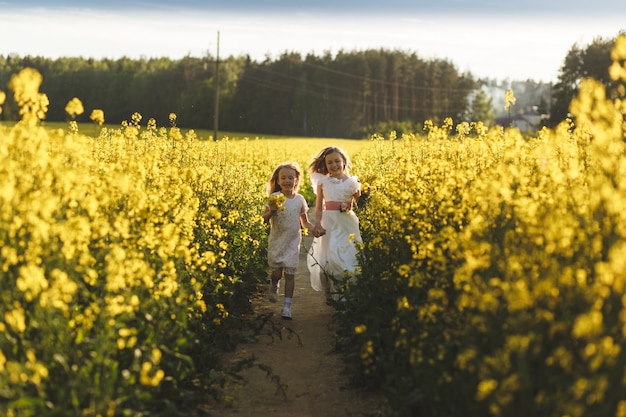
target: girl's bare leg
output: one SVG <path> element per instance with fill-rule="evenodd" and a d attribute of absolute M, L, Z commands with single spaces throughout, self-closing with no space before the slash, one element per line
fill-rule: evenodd
<path fill-rule="evenodd" d="M 275 269 L 274 271 L 273 269 L 271 276 L 271 280 L 272 288 L 278 288 L 278 286 L 279 282 L 282 277 L 282 269 Z"/>
<path fill-rule="evenodd" d="M 284 295 L 287 298 L 293 298 L 294 291 L 295 285 L 295 277 L 293 274 L 289 274 L 285 273 L 284 276 L 285 280 Z"/>
<path fill-rule="evenodd" d="M 281 318 L 291 320 L 292 317 L 291 312 L 292 297 L 293 297 L 295 282 L 295 278 L 294 274 L 289 274 L 285 273 L 285 284 L 284 295 L 285 293 L 283 309 L 281 314 Z"/>
<path fill-rule="evenodd" d="M 269 298 L 271 302 L 276 302 L 278 298 L 278 290 L 279 282 L 282 277 L 282 268 L 278 269 L 276 269 L 272 271 L 270 278 L 271 280 L 269 294 Z"/>

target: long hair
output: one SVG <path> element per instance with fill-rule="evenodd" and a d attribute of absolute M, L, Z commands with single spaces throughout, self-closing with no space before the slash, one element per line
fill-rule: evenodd
<path fill-rule="evenodd" d="M 325 158 L 329 155 L 336 152 L 340 154 L 344 162 L 344 168 L 347 174 L 351 170 L 352 166 L 351 162 L 346 152 L 342 149 L 338 147 L 330 146 L 322 149 L 309 165 L 309 172 L 314 173 L 320 173 L 326 175 L 328 174 L 328 170 L 326 164 Z"/>
<path fill-rule="evenodd" d="M 268 182 L 266 189 L 267 195 L 269 196 L 274 193 L 281 190 L 278 181 L 280 170 L 284 168 L 288 168 L 294 170 L 296 175 L 296 180 L 294 186 L 294 192 L 297 192 L 300 186 L 301 170 L 299 164 L 296 162 L 284 162 L 277 167 L 274 171 Z"/>

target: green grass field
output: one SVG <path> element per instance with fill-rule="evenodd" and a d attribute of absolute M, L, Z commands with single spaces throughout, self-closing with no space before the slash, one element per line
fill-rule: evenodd
<path fill-rule="evenodd" d="M 329 139 L 331 140 L 335 138 L 323 138 L 299 137 L 279 135 L 258 134 L 252 133 L 225 131 L 219 131 L 218 134 L 219 139 L 229 138 L 230 139 Z M 101 128 L 94 123 L 78 122 L 78 128 L 79 132 L 85 135 L 93 137 L 97 137 Z M 189 131 L 193 130 L 198 138 L 202 140 L 212 139 L 215 131 L 206 129 L 190 129 L 180 127 L 182 135 L 186 135 Z M 52 130 L 61 129 L 68 130 L 68 122 L 54 122 L 42 121 L 41 125 Z M 119 129 L 122 125 L 106 124 L 101 127 L 110 129 Z M 11 121 L 0 121 L 0 125 L 7 126 L 12 126 L 17 122 Z M 349 139 L 336 138 L 340 140 L 351 140 Z"/>

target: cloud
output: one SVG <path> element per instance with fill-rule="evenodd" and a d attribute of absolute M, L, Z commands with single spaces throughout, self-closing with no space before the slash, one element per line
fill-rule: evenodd
<path fill-rule="evenodd" d="M 46 0 L 32 0 L 10 1 L 5 0 L 1 6 L 13 9 L 40 7 L 59 9 L 74 8 L 98 10 L 115 10 L 119 11 L 130 10 L 190 10 L 211 12 L 248 13 L 344 13 L 356 15 L 371 14 L 386 15 L 416 13 L 433 13 L 449 15 L 487 14 L 502 14 L 512 16 L 520 14 L 550 14 L 563 16 L 580 15 L 606 15 L 620 12 L 624 14 L 623 0 L 598 0 L 591 2 L 584 0 L 535 0 L 513 1 L 491 0 L 439 0 L 435 1 L 413 0 L 289 0 L 265 0 L 261 2 L 257 0 L 179 0 L 175 1 L 109 0 L 105 2 L 97 0 L 56 0 L 53 4 Z"/>
<path fill-rule="evenodd" d="M 60 4 L 79 3 L 85 7 L 58 9 L 37 8 L 28 10 L 0 8 L 0 20 L 7 36 L 0 46 L 0 55 L 11 53 L 54 58 L 65 56 L 112 58 L 168 57 L 175 60 L 185 56 L 206 57 L 216 54 L 218 32 L 220 32 L 220 53 L 221 57 L 249 55 L 253 59 L 276 58 L 285 52 L 313 53 L 319 56 L 329 52 L 377 49 L 401 50 L 426 59 L 436 58 L 450 60 L 462 72 L 469 71 L 477 77 L 547 81 L 556 80 L 559 68 L 573 43 L 584 45 L 596 37 L 614 37 L 625 26 L 626 18 L 618 13 L 598 18 L 591 15 L 560 17 L 541 14 L 512 16 L 503 14 L 423 13 L 400 13 L 393 15 L 366 14 L 359 16 L 343 13 L 324 12 L 312 13 L 300 10 L 291 14 L 196 10 L 181 8 L 163 10 L 156 7 L 141 9 L 89 9 L 95 5 L 128 2 L 77 2 L 67 1 Z M 444 0 L 445 4 L 473 4 L 490 2 Z M 240 0 L 232 0 L 229 4 L 246 4 Z M 133 8 L 142 2 L 129 2 Z M 404 2 L 391 0 L 392 5 Z M 184 4 L 196 3 L 188 0 Z"/>

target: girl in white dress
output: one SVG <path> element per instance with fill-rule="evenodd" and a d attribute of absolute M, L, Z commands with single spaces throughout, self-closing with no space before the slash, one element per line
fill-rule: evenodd
<path fill-rule="evenodd" d="M 349 174 L 351 163 L 345 151 L 337 147 L 328 147 L 321 150 L 309 166 L 312 185 L 316 194 L 315 217 L 315 225 L 313 229 L 314 240 L 307 256 L 308 266 L 312 288 L 318 291 L 324 290 L 328 304 L 332 298 L 338 299 L 338 293 L 335 287 L 335 281 L 353 277 L 358 267 L 356 244 L 362 243 L 359 227 L 359 221 L 352 208 L 353 203 L 361 194 L 358 178 Z"/>
<path fill-rule="evenodd" d="M 297 192 L 300 184 L 301 171 L 298 164 L 294 162 L 288 162 L 280 165 L 275 169 L 268 183 L 267 189 L 268 199 L 263 216 L 265 223 L 270 223 L 270 232 L 268 242 L 268 264 L 271 269 L 271 280 L 269 292 L 269 298 L 271 302 L 277 302 L 279 283 L 284 274 L 285 279 L 284 296 L 284 303 L 281 315 L 282 319 L 292 319 L 291 307 L 295 283 L 295 276 L 298 266 L 300 246 L 302 238 L 301 226 L 312 230 L 313 226 L 308 219 L 308 205 L 303 196 Z"/>

